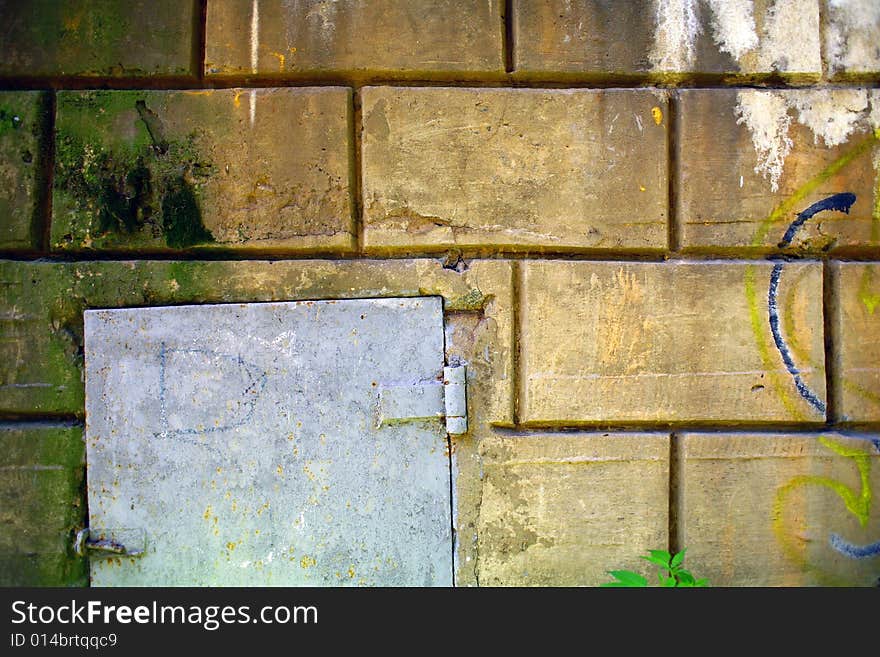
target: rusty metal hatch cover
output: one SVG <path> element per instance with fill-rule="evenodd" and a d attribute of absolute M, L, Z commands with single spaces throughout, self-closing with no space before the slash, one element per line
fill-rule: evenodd
<path fill-rule="evenodd" d="M 444 345 L 442 300 L 435 297 L 209 305 L 86 311 L 85 318 L 87 469 L 91 544 L 114 549 L 91 554 L 91 579 L 94 586 L 191 585 L 346 585 L 419 586 L 452 584 L 452 544 L 449 458 L 442 409 L 433 386 L 443 386 Z M 408 403 L 419 417 L 382 420 L 381 393 L 409 386 L 418 392 Z"/>

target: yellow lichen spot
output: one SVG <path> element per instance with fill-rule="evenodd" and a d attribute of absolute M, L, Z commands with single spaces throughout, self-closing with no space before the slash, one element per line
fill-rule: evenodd
<path fill-rule="evenodd" d="M 244 92 L 244 90 L 237 90 L 233 98 L 234 106 L 237 108 L 241 107 L 240 106 L 240 98 L 241 96 Z"/>
<path fill-rule="evenodd" d="M 208 506 L 205 510 L 203 517 L 205 520 L 209 520 L 212 514 L 212 506 Z"/>
<path fill-rule="evenodd" d="M 659 126 L 662 122 L 663 118 L 662 110 L 659 107 L 655 106 L 651 108 L 651 113 L 655 124 Z"/>
<path fill-rule="evenodd" d="M 305 569 L 316 565 L 316 559 L 307 555 L 305 555 L 301 558 L 300 563 L 301 567 Z"/>
<path fill-rule="evenodd" d="M 235 501 L 234 500 L 231 504 L 231 509 L 234 513 L 237 509 L 237 502 Z"/>
<path fill-rule="evenodd" d="M 287 440 L 292 441 L 295 439 L 295 436 L 292 432 L 288 434 L 287 439 Z"/>
<path fill-rule="evenodd" d="M 282 465 L 278 465 L 276 469 L 276 473 L 280 476 L 283 475 L 283 469 Z"/>
<path fill-rule="evenodd" d="M 224 499 L 228 499 L 227 500 L 231 498 L 231 493 L 230 491 L 226 491 L 226 492 L 224 495 Z"/>
<path fill-rule="evenodd" d="M 72 16 L 68 16 L 63 19 L 65 29 L 69 31 L 77 31 L 81 22 L 82 18 L 82 13 L 79 13 Z"/>
<path fill-rule="evenodd" d="M 279 72 L 284 72 L 285 66 L 285 55 L 277 52 L 271 52 L 272 55 L 276 57 L 279 61 Z"/>
<path fill-rule="evenodd" d="M 217 466 L 216 471 L 218 474 L 222 473 L 222 467 L 218 467 Z"/>
<path fill-rule="evenodd" d="M 236 543 L 232 542 L 227 542 L 226 546 L 229 551 L 234 550 L 236 547 Z"/>
<path fill-rule="evenodd" d="M 639 185 L 639 188 L 641 192 L 645 192 L 646 191 L 646 187 L 642 185 Z"/>
<path fill-rule="evenodd" d="M 355 574 L 355 571 L 353 566 L 350 566 L 348 570 L 348 574 L 349 578 L 354 578 Z"/>

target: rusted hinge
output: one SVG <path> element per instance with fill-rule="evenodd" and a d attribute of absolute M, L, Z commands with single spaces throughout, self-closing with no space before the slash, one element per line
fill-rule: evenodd
<path fill-rule="evenodd" d="M 452 435 L 459 435 L 467 433 L 466 366 L 443 367 L 443 381 L 420 382 L 412 384 L 381 384 L 379 388 L 377 427 L 400 422 L 437 418 L 445 418 L 447 432 Z"/>
<path fill-rule="evenodd" d="M 144 554 L 146 543 L 146 535 L 144 529 L 136 529 L 94 530 L 87 527 L 77 532 L 74 543 L 74 550 L 77 555 L 82 556 L 94 552 L 104 556 L 118 556 L 122 555 L 134 557 Z"/>

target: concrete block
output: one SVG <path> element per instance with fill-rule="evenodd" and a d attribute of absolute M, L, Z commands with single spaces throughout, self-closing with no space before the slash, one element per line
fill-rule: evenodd
<path fill-rule="evenodd" d="M 823 0 L 823 14 L 825 18 L 823 25 L 824 48 L 823 52 L 827 72 L 837 79 L 875 74 L 880 70 L 880 6 L 872 0 Z"/>
<path fill-rule="evenodd" d="M 320 250 L 351 251 L 354 239 L 350 178 L 351 169 L 349 131 L 351 101 L 348 89 L 328 87 L 320 88 L 239 89 L 188 91 L 95 91 L 58 93 L 56 131 L 56 157 L 51 248 L 64 251 L 111 250 L 161 251 L 197 247 L 303 251 Z"/>
<path fill-rule="evenodd" d="M 478 569 L 480 586 L 593 586 L 612 580 L 608 570 L 629 569 L 653 574 L 647 563 L 637 557 L 650 549 L 666 549 L 668 537 L 669 436 L 657 434 L 553 434 L 521 436 L 496 436 L 481 443 L 483 466 L 481 503 L 479 509 Z"/>
<path fill-rule="evenodd" d="M 210 77 L 253 75 L 278 77 L 291 76 L 349 75 L 363 78 L 384 75 L 404 76 L 424 79 L 438 73 L 471 74 L 504 72 L 502 3 L 486 0 L 372 0 L 368 4 L 358 0 L 294 3 L 271 0 L 227 2 L 211 0 L 207 13 L 207 46 L 205 72 Z"/>
<path fill-rule="evenodd" d="M 790 0 L 784 3 L 761 0 L 752 2 L 723 0 L 672 2 L 664 0 L 631 0 L 625 3 L 597 0 L 574 3 L 564 0 L 514 0 L 515 66 L 518 74 L 557 75 L 576 73 L 597 76 L 647 74 L 662 78 L 702 75 L 740 75 L 745 77 L 778 74 L 799 78 L 816 79 L 821 73 L 818 0 Z"/>
<path fill-rule="evenodd" d="M 523 264 L 521 341 L 521 418 L 526 424 L 538 426 L 612 422 L 817 422 L 825 419 L 825 387 L 822 315 L 822 269 L 818 263 L 667 262 L 657 263 L 530 261 Z"/>
<path fill-rule="evenodd" d="M 874 132 L 880 127 L 880 92 L 862 88 L 778 90 L 737 89 L 690 90 L 679 92 L 679 115 L 677 211 L 682 249 L 703 252 L 766 252 L 784 250 L 816 252 L 876 246 L 878 238 L 874 217 L 880 148 Z M 787 232 L 799 216 L 811 216 L 785 240 Z"/>
<path fill-rule="evenodd" d="M 0 92 L 0 250 L 30 250 L 39 246 L 45 218 L 41 216 L 44 187 L 47 183 L 44 173 L 48 122 L 48 97 L 44 92 Z"/>
<path fill-rule="evenodd" d="M 75 531 L 85 525 L 85 503 L 82 493 L 84 478 L 84 447 L 81 428 L 44 425 L 2 424 L 0 428 L 0 543 L 0 584 L 7 586 L 57 586 L 84 585 L 87 581 L 84 562 L 72 555 L 71 548 Z"/>
<path fill-rule="evenodd" d="M 835 343 L 836 375 L 834 382 L 841 420 L 851 422 L 880 422 L 880 263 L 837 263 L 833 264 L 833 296 L 835 331 L 837 338 Z"/>
<path fill-rule="evenodd" d="M 0 76 L 76 76 L 95 77 L 196 76 L 195 63 L 198 57 L 196 31 L 200 15 L 197 0 L 27 0 L 1 0 L 0 7 L 5 26 L 0 38 L 0 49 L 4 54 L 0 67 Z"/>
<path fill-rule="evenodd" d="M 678 438 L 682 443 L 682 470 L 680 480 L 679 541 L 688 548 L 687 560 L 692 571 L 716 586 L 804 586 L 817 585 L 876 586 L 880 559 L 880 510 L 872 501 L 873 492 L 880 483 L 880 441 L 877 436 L 851 437 L 831 433 L 804 435 L 753 434 L 684 434 Z"/>
<path fill-rule="evenodd" d="M 661 250 L 667 245 L 667 108 L 665 92 L 646 90 L 557 90 L 369 87 L 362 91 L 363 123 L 364 244 L 370 252 L 457 247 Z"/>

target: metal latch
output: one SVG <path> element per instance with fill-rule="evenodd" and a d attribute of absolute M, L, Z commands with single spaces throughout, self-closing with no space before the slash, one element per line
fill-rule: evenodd
<path fill-rule="evenodd" d="M 77 555 L 84 556 L 88 553 L 96 552 L 100 554 L 94 556 L 129 556 L 134 557 L 142 555 L 145 551 L 146 543 L 146 537 L 144 529 L 135 529 L 95 530 L 86 527 L 77 532 L 74 543 L 74 550 Z"/>
<path fill-rule="evenodd" d="M 421 382 L 413 384 L 379 384 L 377 426 L 412 420 L 439 418 L 445 417 L 447 432 L 452 435 L 460 435 L 467 432 L 466 365 L 444 367 L 442 381 Z"/>

